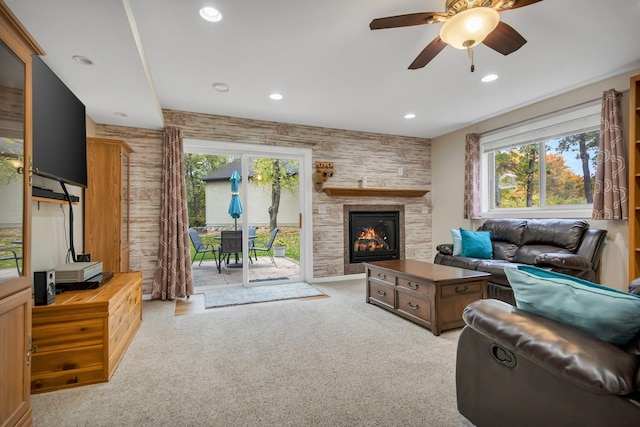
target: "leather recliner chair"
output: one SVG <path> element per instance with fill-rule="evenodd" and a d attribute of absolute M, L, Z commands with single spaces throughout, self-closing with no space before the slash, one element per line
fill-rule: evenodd
<path fill-rule="evenodd" d="M 570 326 L 522 310 L 496 299 L 475 301 L 464 310 L 463 318 L 467 324 L 462 331 L 458 343 L 456 370 L 457 404 L 460 413 L 477 426 L 506 427 L 549 426 L 614 426 L 619 427 L 640 425 L 640 333 L 624 349 L 600 340 Z M 631 284 L 631 292 L 640 293 L 639 289 Z"/>

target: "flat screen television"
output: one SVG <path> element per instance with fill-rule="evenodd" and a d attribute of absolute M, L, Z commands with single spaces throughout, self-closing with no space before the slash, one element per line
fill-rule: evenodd
<path fill-rule="evenodd" d="M 84 104 L 80 101 L 42 60 L 39 56 L 33 55 L 33 83 L 33 147 L 32 151 L 33 159 L 33 169 L 35 174 L 66 183 L 87 188 L 86 131 L 86 113 Z"/>

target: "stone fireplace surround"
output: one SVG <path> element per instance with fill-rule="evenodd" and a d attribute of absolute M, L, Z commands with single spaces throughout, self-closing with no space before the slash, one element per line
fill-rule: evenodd
<path fill-rule="evenodd" d="M 405 258 L 405 230 L 404 205 L 372 205 L 363 204 L 359 205 L 343 205 L 343 226 L 344 246 L 343 250 L 344 254 L 344 275 L 364 273 L 364 267 L 362 263 L 350 263 L 349 256 L 349 247 L 351 244 L 349 237 L 349 213 L 354 211 L 359 212 L 379 212 L 392 211 L 399 212 L 399 241 L 400 259 Z"/>

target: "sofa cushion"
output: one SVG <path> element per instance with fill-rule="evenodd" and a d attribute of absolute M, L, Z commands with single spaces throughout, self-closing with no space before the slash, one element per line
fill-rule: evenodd
<path fill-rule="evenodd" d="M 505 269 L 512 268 L 516 268 L 521 264 L 519 264 L 504 260 L 478 260 L 476 266 L 476 270 L 489 273 L 491 274 L 490 282 L 495 283 L 506 286 L 510 286 L 509 282 L 504 271 Z"/>
<path fill-rule="evenodd" d="M 519 266 L 518 269 L 505 269 L 505 273 L 514 291 L 517 307 L 524 310 L 573 326 L 602 340 L 620 346 L 627 344 L 640 329 L 640 296 L 609 288 L 570 276 L 530 266 Z"/>
<path fill-rule="evenodd" d="M 573 253 L 566 249 L 556 246 L 547 245 L 541 244 L 528 244 L 518 248 L 513 258 L 513 261 L 516 262 L 525 264 L 534 265 L 537 257 L 542 254 L 549 253 Z"/>
<path fill-rule="evenodd" d="M 478 229 L 478 230 L 491 232 L 491 239 L 495 242 L 507 242 L 519 246 L 522 244 L 522 239 L 524 231 L 527 225 L 527 221 L 522 219 L 487 219 Z"/>
<path fill-rule="evenodd" d="M 473 231 L 460 228 L 460 232 L 462 241 L 462 250 L 461 257 L 467 257 L 483 259 L 492 259 L 492 253 L 491 233 L 487 231 Z"/>
<path fill-rule="evenodd" d="M 581 242 L 584 232 L 589 228 L 589 224 L 585 221 L 581 220 L 543 219 L 545 220 L 528 220 L 523 234 L 522 245 L 548 245 L 563 248 L 573 253 L 575 253 Z M 551 252 L 560 252 L 558 251 L 548 251 Z"/>
<path fill-rule="evenodd" d="M 453 250 L 452 255 L 456 256 L 460 256 L 462 252 L 462 240 L 461 236 L 460 231 L 459 229 L 452 228 L 450 231 L 451 233 L 453 245 Z"/>
<path fill-rule="evenodd" d="M 496 241 L 492 240 L 493 254 L 493 258 L 501 260 L 513 261 L 515 254 L 519 247 L 515 244 L 509 242 L 501 241 Z"/>

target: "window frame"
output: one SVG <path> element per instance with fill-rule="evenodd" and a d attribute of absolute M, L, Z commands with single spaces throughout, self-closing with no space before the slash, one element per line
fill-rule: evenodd
<path fill-rule="evenodd" d="M 491 208 L 495 203 L 493 191 L 494 185 L 495 158 L 493 153 L 500 150 L 536 143 L 540 144 L 540 148 L 544 148 L 544 144 L 549 140 L 585 131 L 600 130 L 600 103 L 595 101 L 588 104 L 552 113 L 518 124 L 484 134 L 480 138 L 481 214 L 482 218 L 592 218 L 593 204 L 553 205 L 544 205 L 545 183 L 541 178 L 539 186 L 541 205 L 534 207 L 512 208 Z M 540 177 L 545 177 L 543 166 L 545 162 L 541 160 L 539 170 Z"/>

